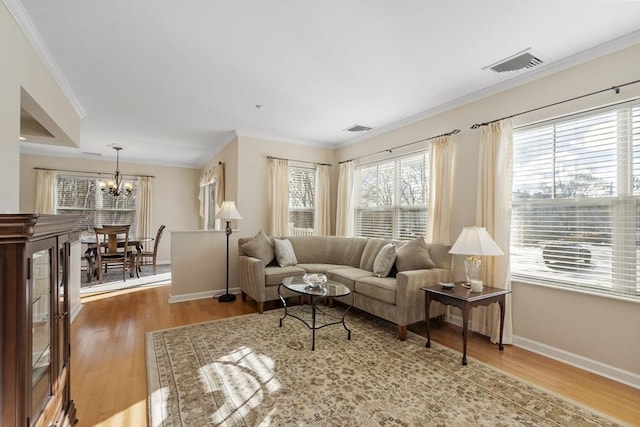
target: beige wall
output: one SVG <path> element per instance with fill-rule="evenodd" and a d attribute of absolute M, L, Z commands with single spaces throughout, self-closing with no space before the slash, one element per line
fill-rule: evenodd
<path fill-rule="evenodd" d="M 170 262 L 171 231 L 188 229 L 195 230 L 199 228 L 198 184 L 200 169 L 170 167 L 120 162 L 120 171 L 125 174 L 153 175 L 152 186 L 152 218 L 151 229 L 155 232 L 162 223 L 167 227 L 164 233 L 160 244 L 158 258 L 159 262 Z M 20 211 L 25 212 L 33 211 L 35 206 L 36 172 L 33 167 L 44 167 L 52 169 L 59 169 L 78 170 L 113 174 L 115 167 L 115 161 L 92 160 L 72 158 L 22 154 L 20 158 Z"/>
<path fill-rule="evenodd" d="M 337 160 L 344 160 L 415 141 L 457 128 L 461 130 L 460 134 L 453 137 L 454 165 L 452 211 L 452 241 L 456 238 L 462 227 L 475 223 L 476 189 L 480 132 L 469 128 L 473 123 L 488 121 L 638 79 L 640 75 L 640 44 L 615 53 L 438 115 L 337 150 Z M 556 357 L 563 357 L 573 363 L 580 363 L 585 359 L 609 373 L 623 369 L 622 377 L 640 386 L 640 304 L 616 299 L 581 294 L 560 289 L 514 283 L 512 296 L 514 333 L 518 344 L 543 352 L 547 351 L 544 346 L 552 347 Z M 515 126 L 616 102 L 640 96 L 640 84 L 622 88 L 617 96 L 613 91 L 514 118 Z M 457 281 L 464 277 L 462 262 L 456 259 L 455 274 Z"/>
<path fill-rule="evenodd" d="M 19 210 L 20 137 L 20 123 L 21 89 L 28 93 L 30 99 L 36 104 L 44 122 L 50 126 L 50 131 L 61 141 L 78 146 L 80 135 L 80 118 L 59 87 L 33 48 L 15 22 L 4 4 L 0 2 L 0 181 L 6 184 L 0 188 L 0 212 L 15 212 Z"/>

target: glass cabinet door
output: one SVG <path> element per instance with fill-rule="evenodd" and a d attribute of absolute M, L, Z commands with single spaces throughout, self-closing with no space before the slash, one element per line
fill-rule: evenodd
<path fill-rule="evenodd" d="M 32 359 L 31 420 L 36 420 L 51 395 L 52 386 L 51 379 L 51 330 L 52 326 L 51 311 L 51 275 L 53 262 L 50 249 L 46 249 L 34 253 L 32 257 L 31 285 L 32 333 Z"/>

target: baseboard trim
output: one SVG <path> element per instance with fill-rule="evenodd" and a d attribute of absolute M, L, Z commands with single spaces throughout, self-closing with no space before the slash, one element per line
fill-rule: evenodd
<path fill-rule="evenodd" d="M 70 317 L 70 322 L 73 322 L 76 317 L 79 313 L 83 306 L 81 303 L 79 304 L 78 304 L 72 309 Z"/>
<path fill-rule="evenodd" d="M 514 335 L 513 340 L 513 345 L 541 355 L 584 370 L 599 375 L 635 388 L 640 389 L 640 374 L 636 374 L 632 372 L 626 371 L 604 363 L 591 359 L 532 340 Z M 462 327 L 462 317 L 449 314 L 446 321 L 457 326 Z"/>
<path fill-rule="evenodd" d="M 215 290 L 203 292 L 186 294 L 174 295 L 170 295 L 168 302 L 171 303 L 176 303 L 202 299 L 212 298 L 216 298 L 221 295 L 225 294 L 225 289 L 218 289 L 220 290 Z M 230 288 L 229 291 L 232 294 L 236 294 L 240 292 L 240 288 Z"/>
<path fill-rule="evenodd" d="M 532 340 L 518 336 L 514 336 L 513 340 L 513 344 L 519 347 L 584 370 L 613 380 L 635 388 L 640 389 L 640 375 L 632 372 L 626 371 L 604 363 L 591 359 L 563 350 Z"/>

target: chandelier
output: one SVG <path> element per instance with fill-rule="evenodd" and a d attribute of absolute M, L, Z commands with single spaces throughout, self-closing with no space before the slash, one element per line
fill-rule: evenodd
<path fill-rule="evenodd" d="M 102 192 L 106 194 L 110 194 L 114 196 L 121 196 L 119 195 L 131 196 L 134 186 L 132 182 L 123 182 L 123 177 L 120 173 L 119 168 L 119 153 L 123 148 L 119 146 L 113 146 L 112 148 L 116 150 L 117 156 L 116 164 L 116 168 L 113 180 L 107 181 L 100 181 L 99 186 Z"/>

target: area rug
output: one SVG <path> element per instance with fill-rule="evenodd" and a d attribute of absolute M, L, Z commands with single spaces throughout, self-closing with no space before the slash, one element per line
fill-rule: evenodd
<path fill-rule="evenodd" d="M 328 326 L 317 331 L 315 352 L 311 350 L 311 331 L 301 322 L 291 317 L 285 318 L 281 328 L 278 322 L 284 310 L 272 310 L 261 315 L 253 314 L 149 333 L 146 337 L 149 426 L 504 426 L 619 426 L 614 420 L 526 383 L 471 358 L 467 366 L 460 365 L 461 354 L 434 343 L 428 350 L 423 337 L 410 333 L 405 343 L 398 340 L 396 326 L 369 316 L 353 313 L 347 314 L 347 325 L 352 331 L 351 341 L 342 325 Z"/>

